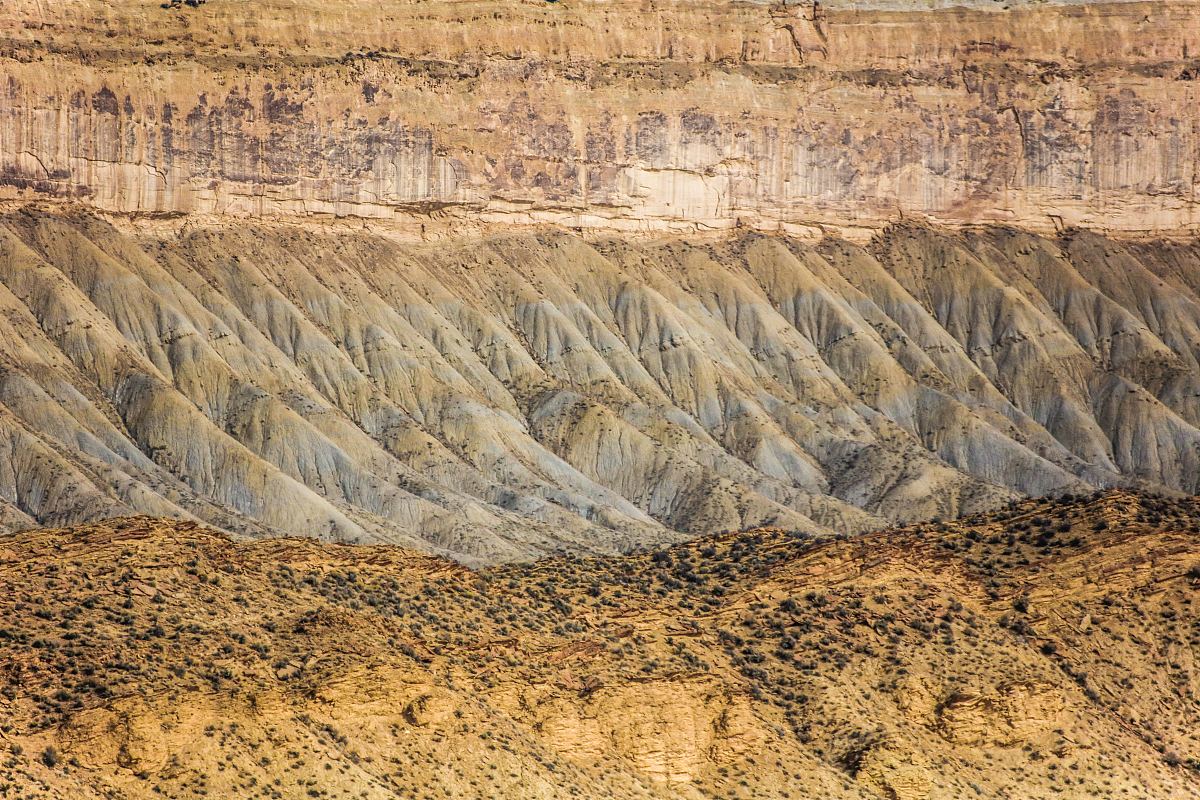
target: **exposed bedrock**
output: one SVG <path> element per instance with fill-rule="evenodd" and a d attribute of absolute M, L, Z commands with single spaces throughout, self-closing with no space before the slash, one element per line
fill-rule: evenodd
<path fill-rule="evenodd" d="M 287 533 L 354 541 L 399 542 L 479 561 L 523 559 L 555 551 L 608 552 L 704 532 L 769 524 L 820 534 L 859 531 L 898 521 L 975 511 L 1013 498 L 1124 483 L 1195 492 L 1200 486 L 1200 245 L 1186 241 L 1122 242 L 1084 231 L 1051 238 L 1002 228 L 957 231 L 912 224 L 887 228 L 865 246 L 829 237 L 816 245 L 784 236 L 587 238 L 561 232 L 517 233 L 439 243 L 401 242 L 377 232 L 279 224 L 115 224 L 90 214 L 27 210 L 6 215 L 0 225 L 0 526 L 59 524 L 134 511 L 198 519 L 247 535 Z"/>
<path fill-rule="evenodd" d="M 742 227 L 810 234 L 823 228 L 864 234 L 907 214 L 947 223 L 997 222 L 1050 233 L 1069 226 L 1116 231 L 1194 232 L 1199 223 L 1196 171 L 1200 153 L 1200 4 L 1194 1 L 1022 6 L 1000 13 L 992 2 L 939 10 L 879 10 L 880 3 L 771 4 L 694 1 L 577 3 L 269 0 L 207 3 L 199 8 L 160 9 L 158 0 L 45 2 L 12 0 L 0 8 L 0 195 L 73 197 L 110 212 L 367 217 L 404 225 L 558 223 L 592 230 L 683 230 Z"/>

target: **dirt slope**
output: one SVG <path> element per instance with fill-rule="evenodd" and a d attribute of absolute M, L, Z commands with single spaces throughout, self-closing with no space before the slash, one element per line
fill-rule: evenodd
<path fill-rule="evenodd" d="M 138 517 L 69 529 L 20 533 L 0 539 L 1 787 L 11 798 L 470 797 L 1186 798 L 1200 795 L 1200 680 L 1198 612 L 1200 506 L 1118 492 L 1055 502 L 1024 502 L 998 514 L 820 543 L 773 529 L 726 535 L 639 556 L 557 560 L 477 571 L 395 548 L 330 545 L 302 539 L 237 543 L 196 525 Z"/>

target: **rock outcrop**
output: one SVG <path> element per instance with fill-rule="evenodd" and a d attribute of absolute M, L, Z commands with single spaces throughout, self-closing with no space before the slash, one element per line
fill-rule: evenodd
<path fill-rule="evenodd" d="M 0 13 L 0 184 L 8 195 L 78 198 L 100 209 L 131 213 L 365 217 L 408 228 L 545 222 L 611 230 L 756 228 L 792 232 L 872 230 L 905 214 L 956 223 L 995 222 L 1046 231 L 1076 224 L 1112 231 L 1194 231 L 1200 223 L 1196 172 L 1200 147 L 1200 6 L 1194 0 L 1072 5 L 1023 4 L 1001 13 L 993 2 L 930 10 L 910 3 L 566 2 L 400 2 L 260 0 L 162 8 L 156 0 L 130 2 L 9 0 Z"/>
<path fill-rule="evenodd" d="M 1200 4 L 1191 0 L 1144 3 L 995 4 L 658 2 L 391 2 L 292 0 L 188 3 L 12 0 L 0 11 L 0 527 L 14 529 L 135 512 L 196 519 L 241 535 L 291 534 L 416 546 L 475 562 L 509 561 L 562 551 L 610 553 L 708 531 L 769 524 L 822 535 L 992 508 L 1014 497 L 1124 484 L 1194 493 L 1200 477 L 1200 252 L 1195 243 L 1200 132 Z"/>
<path fill-rule="evenodd" d="M 1140 485 L 1191 493 L 1200 489 L 1200 252 L 1194 242 L 1123 243 L 1083 231 L 1052 239 L 1004 228 L 957 232 L 916 225 L 889 228 L 865 247 L 829 237 L 818 244 L 761 234 L 657 241 L 519 233 L 428 244 L 401 242 L 379 232 L 280 225 L 113 224 L 90 215 L 29 210 L 0 219 L 0 523 L 12 529 L 139 512 L 196 519 L 246 535 L 284 533 L 350 541 L 401 543 L 476 561 L 506 561 L 555 552 L 612 552 L 700 533 L 769 524 L 820 535 L 992 508 L 1012 498 L 1111 485 Z"/>

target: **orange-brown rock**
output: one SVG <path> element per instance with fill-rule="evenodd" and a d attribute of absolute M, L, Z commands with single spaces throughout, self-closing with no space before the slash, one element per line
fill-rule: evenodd
<path fill-rule="evenodd" d="M 1016 505 L 1000 513 L 823 543 L 771 529 L 721 536 L 638 556 L 554 560 L 477 572 L 391 547 L 348 547 L 293 539 L 240 543 L 191 524 L 141 518 L 0 537 L 0 791 L 27 798 L 409 798 L 823 798 L 855 800 L 980 797 L 1185 799 L 1200 794 L 1199 663 L 1200 512 L 1195 501 L 1112 493 Z"/>

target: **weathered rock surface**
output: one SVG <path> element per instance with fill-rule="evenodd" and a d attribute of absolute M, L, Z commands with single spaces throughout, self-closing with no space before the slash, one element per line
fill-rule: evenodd
<path fill-rule="evenodd" d="M 403 543 L 470 560 L 504 561 L 560 551 L 611 552 L 707 531 L 769 524 L 821 534 L 990 508 L 1015 496 L 1130 483 L 1193 493 L 1200 485 L 1200 252 L 1195 243 L 1200 132 L 1200 3 L 1047 4 L 856 3 L 398 2 L 271 0 L 162 8 L 158 0 L 11 0 L 0 11 L 0 528 L 61 524 L 132 512 L 200 519 L 228 531 Z"/>
<path fill-rule="evenodd" d="M 990 221 L 1046 231 L 1075 224 L 1112 231 L 1183 231 L 1200 226 L 1196 172 L 1200 157 L 1200 5 L 1194 0 L 1073 5 L 1022 5 L 1001 13 L 994 2 L 928 10 L 933 3 L 809 3 L 789 5 L 682 0 L 596 3 L 264 0 L 161 9 L 158 0 L 8 1 L 0 10 L 0 184 L 9 195 L 39 194 L 82 199 L 99 208 L 119 212 L 368 217 L 406 226 L 544 222 L 622 230 L 752 227 L 793 231 L 873 229 L 906 213 L 954 223 Z"/>
<path fill-rule="evenodd" d="M 428 244 L 402 242 L 377 232 L 281 225 L 112 224 L 94 216 L 26 210 L 0 218 L 0 524 L 11 529 L 138 512 L 198 519 L 246 535 L 285 533 L 360 542 L 394 542 L 488 562 L 561 551 L 610 552 L 709 531 L 769 524 L 819 534 L 986 509 L 1018 496 L 1128 483 L 1195 493 L 1200 487 L 1200 248 L 1193 242 L 1123 243 L 1082 231 L 1052 239 L 1001 228 L 959 233 L 916 225 L 889 228 L 866 247 L 831 238 L 816 245 L 778 236 L 644 240 L 519 233 Z"/>

